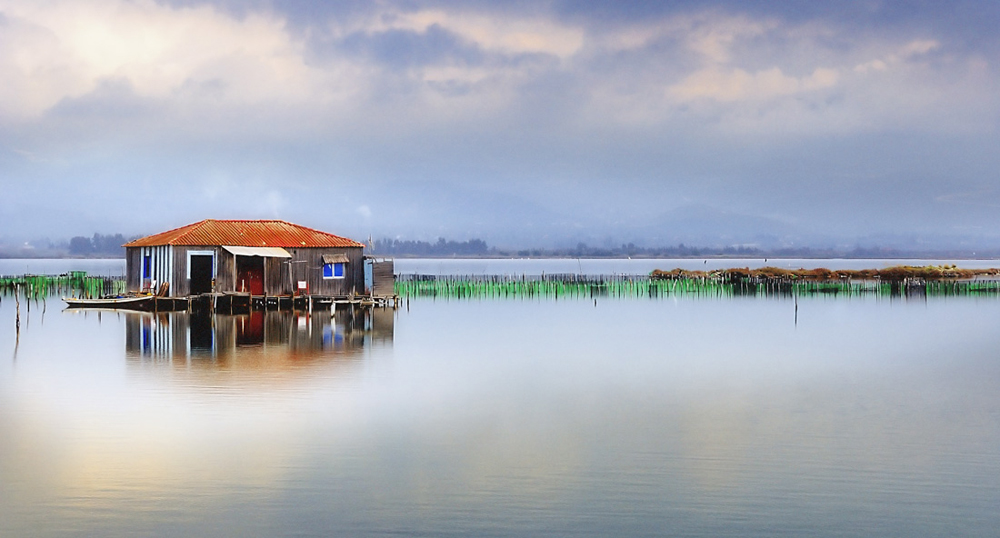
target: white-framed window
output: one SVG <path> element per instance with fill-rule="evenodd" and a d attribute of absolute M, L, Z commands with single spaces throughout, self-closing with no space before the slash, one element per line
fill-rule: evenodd
<path fill-rule="evenodd" d="M 325 263 L 323 266 L 323 279 L 341 279 L 345 277 L 345 263 L 341 262 L 336 262 L 334 263 Z"/>

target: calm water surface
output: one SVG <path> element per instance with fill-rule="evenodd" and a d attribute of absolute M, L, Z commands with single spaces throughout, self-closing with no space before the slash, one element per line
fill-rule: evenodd
<path fill-rule="evenodd" d="M 126 264 L 124 258 L 119 259 L 0 259 L 0 275 L 47 274 L 63 274 L 69 271 L 86 271 L 89 275 L 110 276 L 121 276 L 125 274 Z"/>
<path fill-rule="evenodd" d="M 0 303 L 0 536 L 318 536 L 339 535 L 470 536 L 668 535 L 689 536 L 987 536 L 1000 526 L 1000 314 L 1000 299 L 799 298 L 797 321 L 793 301 L 782 299 L 678 299 L 601 301 L 415 301 L 396 312 L 318 314 L 286 313 L 212 317 L 63 311 L 57 300 L 21 305 L 21 335 L 14 331 L 15 301 L 5 296 Z"/>

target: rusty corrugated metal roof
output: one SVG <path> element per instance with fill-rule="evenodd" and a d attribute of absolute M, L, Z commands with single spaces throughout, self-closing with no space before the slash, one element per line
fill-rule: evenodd
<path fill-rule="evenodd" d="M 280 220 L 223 220 L 207 219 L 202 221 L 126 243 L 124 247 L 137 247 L 170 245 L 187 246 L 219 246 L 224 245 L 254 247 L 280 247 L 291 248 L 314 247 L 363 247 L 363 244 L 350 239 Z"/>

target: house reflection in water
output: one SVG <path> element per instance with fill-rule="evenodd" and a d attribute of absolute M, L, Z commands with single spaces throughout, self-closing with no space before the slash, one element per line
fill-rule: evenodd
<path fill-rule="evenodd" d="M 257 364 L 264 355 L 270 363 L 288 361 L 297 362 L 358 354 L 375 347 L 392 345 L 394 326 L 394 310 L 386 308 L 367 308 L 347 307 L 329 311 L 316 311 L 312 313 L 297 311 L 262 310 L 236 315 L 179 312 L 161 313 L 134 312 L 126 316 L 126 356 L 133 361 L 165 361 L 202 362 L 206 360 L 216 363 L 232 364 L 246 358 Z"/>

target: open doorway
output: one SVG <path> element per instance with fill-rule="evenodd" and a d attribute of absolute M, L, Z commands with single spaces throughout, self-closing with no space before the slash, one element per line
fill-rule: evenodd
<path fill-rule="evenodd" d="M 191 255 L 189 259 L 190 267 L 190 293 L 194 295 L 212 292 L 213 268 L 213 255 Z"/>

